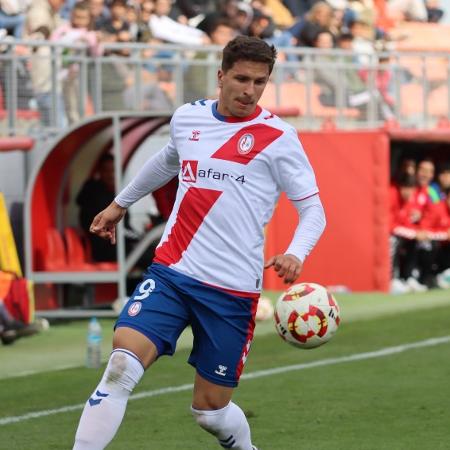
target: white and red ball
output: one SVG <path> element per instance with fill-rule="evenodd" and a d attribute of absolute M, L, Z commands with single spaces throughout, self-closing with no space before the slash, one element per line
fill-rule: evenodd
<path fill-rule="evenodd" d="M 280 296 L 276 304 L 274 314 L 276 330 L 282 339 L 297 347 L 305 349 L 315 348 L 329 341 L 334 335 L 339 327 L 340 319 L 340 313 L 338 303 L 331 293 L 324 287 L 315 283 L 301 283 L 292 286 Z"/>

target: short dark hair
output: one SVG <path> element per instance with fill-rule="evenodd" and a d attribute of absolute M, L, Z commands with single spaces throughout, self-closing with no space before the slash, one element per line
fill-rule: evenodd
<path fill-rule="evenodd" d="M 273 45 L 269 45 L 263 40 L 255 37 L 239 36 L 229 42 L 224 48 L 221 68 L 225 72 L 232 68 L 236 62 L 242 60 L 265 63 L 269 68 L 269 74 L 271 73 L 276 60 L 277 52 Z"/>
<path fill-rule="evenodd" d="M 81 0 L 83 1 L 79 1 L 74 5 L 73 10 L 75 9 L 85 11 L 89 11 L 90 13 L 90 6 L 88 1 L 86 0 Z"/>
<path fill-rule="evenodd" d="M 401 174 L 398 180 L 398 186 L 401 187 L 415 187 L 417 183 L 416 184 L 416 179 L 414 175 L 406 173 L 402 173 L 404 174 Z"/>

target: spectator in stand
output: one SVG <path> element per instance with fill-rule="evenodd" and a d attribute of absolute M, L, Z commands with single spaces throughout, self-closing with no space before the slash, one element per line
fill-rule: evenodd
<path fill-rule="evenodd" d="M 208 34 L 210 33 L 216 22 L 220 19 L 225 19 L 229 21 L 232 25 L 235 30 L 239 28 L 237 24 L 236 19 L 238 12 L 238 0 L 220 0 L 219 6 L 216 11 L 210 13 L 205 15 L 204 19 L 197 25 L 197 28 Z"/>
<path fill-rule="evenodd" d="M 277 29 L 284 30 L 292 26 L 295 22 L 294 18 L 288 8 L 284 4 L 281 0 L 252 0 L 251 4 L 253 8 L 259 11 L 264 15 L 271 18 Z"/>
<path fill-rule="evenodd" d="M 217 0 L 176 0 L 175 4 L 182 14 L 189 20 L 195 18 L 199 21 L 207 14 L 217 10 L 219 1 Z"/>
<path fill-rule="evenodd" d="M 394 119 L 394 114 L 395 100 L 392 94 L 393 86 L 393 74 L 389 65 L 390 59 L 389 55 L 385 53 L 380 53 L 378 57 L 378 67 L 375 73 L 375 83 L 376 91 L 380 96 L 380 101 L 381 115 L 385 120 Z M 359 75 L 366 84 L 369 83 L 370 77 L 370 72 L 368 68 L 365 67 L 359 70 Z"/>
<path fill-rule="evenodd" d="M 190 65 L 184 74 L 184 100 L 186 103 L 205 98 L 215 98 L 217 95 L 216 67 L 210 66 Z M 208 35 L 212 45 L 216 45 L 222 48 L 231 40 L 236 36 L 236 32 L 231 23 L 225 19 L 217 19 L 215 25 L 210 26 Z M 208 52 L 198 51 L 192 60 L 206 60 L 210 56 Z M 221 55 L 216 55 L 218 61 Z"/>
<path fill-rule="evenodd" d="M 125 0 L 113 0 L 110 7 L 111 17 L 105 21 L 102 26 L 101 31 L 111 37 L 113 41 L 116 40 L 118 35 L 123 32 L 129 32 L 130 28 L 129 23 L 126 21 L 127 5 Z"/>
<path fill-rule="evenodd" d="M 34 93 L 40 114 L 40 118 L 42 125 L 46 126 L 61 127 L 65 125 L 66 121 L 60 81 L 55 85 L 52 84 L 52 75 L 51 52 L 50 46 L 40 45 L 33 48 L 30 64 L 30 73 Z M 35 40 L 48 40 L 52 34 L 63 22 L 59 14 L 59 10 L 63 4 L 63 0 L 34 0 L 31 5 L 27 13 L 25 33 L 27 38 Z M 53 96 L 55 96 L 56 110 L 53 110 Z"/>
<path fill-rule="evenodd" d="M 95 30 L 99 30 L 103 29 L 106 23 L 110 21 L 110 17 L 111 15 L 110 10 L 105 4 L 105 0 L 88 0 L 90 8 L 92 24 L 91 22 L 91 28 Z"/>
<path fill-rule="evenodd" d="M 326 1 L 317 1 L 311 8 L 306 15 L 298 20 L 289 30 L 290 32 L 296 40 L 296 46 L 305 46 L 314 47 L 314 41 L 320 31 L 329 31 L 333 18 L 333 9 Z"/>
<path fill-rule="evenodd" d="M 248 35 L 249 31 L 249 27 L 253 19 L 254 15 L 254 10 L 250 4 L 243 1 L 239 1 L 237 5 L 238 9 L 235 20 L 235 23 L 239 33 L 243 35 Z"/>
<path fill-rule="evenodd" d="M 370 91 L 359 75 L 351 55 L 345 56 L 339 56 L 330 53 L 326 54 L 319 54 L 314 56 L 314 81 L 320 85 L 320 90 L 319 99 L 324 106 L 340 107 L 352 107 L 358 109 L 361 113 L 363 119 L 366 115 L 371 101 L 374 102 L 377 113 L 383 117 L 386 113 L 381 95 L 376 91 Z M 320 49 L 328 50 L 333 48 L 333 35 L 328 31 L 320 31 L 316 36 L 313 42 L 314 47 Z M 339 92 L 343 93 L 340 99 Z M 334 66 L 336 70 L 330 69 Z M 343 67 L 341 63 L 345 63 Z"/>
<path fill-rule="evenodd" d="M 428 20 L 428 16 L 424 0 L 388 0 L 387 5 L 388 14 L 390 18 L 396 22 L 410 21 L 425 22 Z"/>
<path fill-rule="evenodd" d="M 352 49 L 356 56 L 355 61 L 364 66 L 370 64 L 375 55 L 375 47 L 374 45 L 375 31 L 372 24 L 368 21 L 360 17 L 357 17 L 349 26 L 349 31 L 353 36 Z"/>
<path fill-rule="evenodd" d="M 444 15 L 444 11 L 440 6 L 440 1 L 438 0 L 426 0 L 425 4 L 426 6 L 427 14 L 427 18 L 428 22 L 433 23 L 438 23 L 442 19 Z"/>
<path fill-rule="evenodd" d="M 72 11 L 75 5 L 79 0 L 65 0 L 64 3 L 59 12 L 61 17 L 65 20 L 70 20 Z"/>
<path fill-rule="evenodd" d="M 301 0 L 303 1 L 295 0 L 283 0 L 283 3 L 287 8 L 290 12 L 292 16 L 298 20 L 304 16 L 307 12 L 311 10 L 312 7 L 316 1 L 314 0 Z"/>
<path fill-rule="evenodd" d="M 24 26 L 26 18 L 26 12 L 32 0 L 0 0 L 0 29 L 5 29 L 11 35 L 18 39 L 22 39 L 24 32 Z"/>
<path fill-rule="evenodd" d="M 209 43 L 209 39 L 207 35 L 200 30 L 177 22 L 169 17 L 172 5 L 170 0 L 155 0 L 155 8 L 150 20 L 150 29 L 153 37 L 164 42 L 186 45 L 200 45 Z"/>
<path fill-rule="evenodd" d="M 247 35 L 260 38 L 264 40 L 269 41 L 278 47 L 273 40 L 277 38 L 274 37 L 275 25 L 271 17 L 258 10 L 254 10 L 253 18 L 249 25 Z"/>
<path fill-rule="evenodd" d="M 137 29 L 136 38 L 137 42 L 150 43 L 152 42 L 152 35 L 149 24 L 150 18 L 154 10 L 154 0 L 144 0 L 141 4 L 140 10 L 138 15 L 137 24 Z M 148 58 L 151 55 L 147 55 Z"/>
<path fill-rule="evenodd" d="M 93 31 L 88 31 L 91 21 L 90 9 L 87 1 L 80 1 L 73 6 L 70 23 L 65 23 L 56 29 L 51 36 L 52 41 L 63 43 L 69 46 L 75 44 L 84 44 L 88 46 L 89 53 L 93 56 L 99 56 L 101 53 L 97 40 L 97 33 Z M 59 77 L 62 81 L 62 85 L 65 109 L 69 124 L 73 124 L 79 122 L 81 118 L 81 102 L 84 100 L 80 98 L 80 79 L 79 64 L 70 61 L 70 55 L 74 55 L 78 52 L 69 48 L 65 52 L 65 59 L 69 60 L 60 72 Z"/>

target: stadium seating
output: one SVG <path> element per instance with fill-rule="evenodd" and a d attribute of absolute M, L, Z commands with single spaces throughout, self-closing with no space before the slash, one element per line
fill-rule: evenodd
<path fill-rule="evenodd" d="M 67 248 L 67 256 L 70 267 L 79 270 L 104 270 L 113 271 L 117 270 L 118 266 L 116 262 L 92 262 L 88 256 L 89 253 L 77 231 L 72 227 L 66 227 L 64 230 L 64 236 Z"/>
<path fill-rule="evenodd" d="M 46 252 L 45 256 L 42 260 L 43 270 L 48 271 L 93 271 L 97 270 L 110 271 L 116 271 L 118 267 L 117 262 L 90 262 L 87 256 L 88 252 L 76 230 L 70 226 L 64 229 L 64 240 L 59 231 L 54 228 L 48 228 L 46 232 Z"/>

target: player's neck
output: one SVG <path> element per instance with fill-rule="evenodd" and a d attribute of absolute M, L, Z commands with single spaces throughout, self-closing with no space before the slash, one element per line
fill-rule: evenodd
<path fill-rule="evenodd" d="M 257 117 L 261 112 L 261 107 L 257 104 L 255 109 L 252 113 L 247 116 L 241 117 L 231 115 L 226 109 L 221 106 L 220 99 L 212 104 L 212 111 L 214 116 L 221 121 L 234 123 L 239 122 L 244 122 L 249 121 Z"/>

